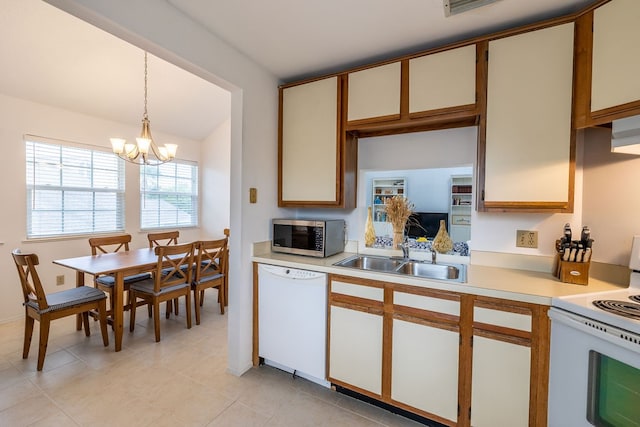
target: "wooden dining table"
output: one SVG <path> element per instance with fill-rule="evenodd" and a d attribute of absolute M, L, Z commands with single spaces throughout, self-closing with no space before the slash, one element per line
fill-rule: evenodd
<path fill-rule="evenodd" d="M 113 301 L 113 324 L 115 339 L 115 352 L 120 351 L 122 347 L 124 307 L 124 277 L 130 275 L 152 271 L 157 266 L 158 258 L 153 249 L 146 248 L 134 250 L 54 260 L 52 263 L 76 270 L 76 286 L 83 286 L 85 282 L 85 274 L 96 276 L 108 274 L 113 275 L 115 279 L 114 291 L 112 295 Z"/>

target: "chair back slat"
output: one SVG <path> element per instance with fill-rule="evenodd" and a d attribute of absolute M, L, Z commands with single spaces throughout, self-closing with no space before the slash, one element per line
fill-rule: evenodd
<path fill-rule="evenodd" d="M 158 263 L 154 273 L 154 291 L 158 292 L 163 288 L 185 283 L 191 283 L 192 275 L 192 268 L 194 257 L 195 243 L 187 243 L 189 244 L 176 245 L 156 246 L 155 252 L 158 257 Z"/>
<path fill-rule="evenodd" d="M 194 282 L 199 282 L 208 277 L 220 274 L 225 274 L 226 270 L 227 256 L 227 244 L 228 238 L 205 241 L 199 241 L 197 244 L 197 252 L 195 274 Z"/>
<path fill-rule="evenodd" d="M 159 246 L 178 245 L 179 231 L 177 230 L 175 231 L 164 232 L 158 233 L 148 233 L 147 236 L 149 244 L 149 248 L 153 248 Z"/>
<path fill-rule="evenodd" d="M 25 303 L 32 301 L 36 301 L 40 310 L 46 310 L 48 307 L 47 299 L 35 266 L 39 264 L 39 260 L 37 255 L 32 253 L 22 254 L 19 249 L 12 250 L 12 256 L 16 265 L 20 279 Z"/>
<path fill-rule="evenodd" d="M 104 253 L 117 252 L 121 250 L 129 251 L 129 244 L 131 241 L 131 235 L 127 234 L 121 235 L 91 238 L 88 240 L 91 248 L 92 255 L 96 255 L 99 253 Z"/>

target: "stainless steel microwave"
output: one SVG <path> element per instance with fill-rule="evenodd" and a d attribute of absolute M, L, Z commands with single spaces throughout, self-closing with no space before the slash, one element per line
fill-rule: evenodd
<path fill-rule="evenodd" d="M 300 255 L 319 257 L 327 257 L 344 251 L 346 237 L 345 224 L 345 220 L 313 220 L 291 219 L 272 219 L 272 251 Z"/>

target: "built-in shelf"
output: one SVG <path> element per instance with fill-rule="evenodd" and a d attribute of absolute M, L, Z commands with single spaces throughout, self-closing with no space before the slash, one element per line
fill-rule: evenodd
<path fill-rule="evenodd" d="M 406 194 L 406 178 L 386 178 L 382 179 L 372 179 L 372 214 L 374 222 L 386 222 L 385 200 L 399 195 L 404 197 Z"/>
<path fill-rule="evenodd" d="M 471 175 L 453 175 L 451 179 L 449 229 L 449 234 L 454 242 L 470 240 L 471 216 L 473 201 L 472 193 L 473 191 L 473 183 Z"/>

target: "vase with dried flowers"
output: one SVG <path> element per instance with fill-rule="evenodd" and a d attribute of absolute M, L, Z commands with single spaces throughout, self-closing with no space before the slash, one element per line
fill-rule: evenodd
<path fill-rule="evenodd" d="M 393 248 L 396 249 L 403 239 L 405 225 L 409 217 L 414 211 L 414 206 L 408 199 L 403 196 L 398 195 L 385 200 L 385 210 L 387 217 L 387 221 L 392 224 L 393 232 Z"/>

